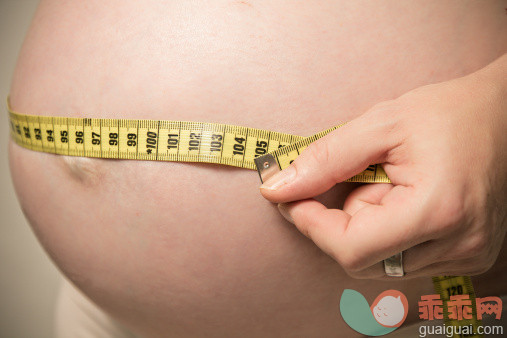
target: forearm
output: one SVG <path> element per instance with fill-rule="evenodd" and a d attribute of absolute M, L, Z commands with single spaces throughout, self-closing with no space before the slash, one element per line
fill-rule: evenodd
<path fill-rule="evenodd" d="M 507 146 L 507 135 L 505 132 L 507 129 L 507 52 L 487 66 L 475 72 L 464 78 L 470 81 L 463 81 L 462 83 L 470 88 L 469 93 L 471 96 L 475 96 L 478 104 L 476 110 L 476 114 L 481 115 L 478 121 L 482 124 L 486 124 L 490 126 L 489 132 L 495 141 L 501 153 L 498 157 L 502 158 L 502 162 L 507 162 L 507 157 L 504 150 Z"/>

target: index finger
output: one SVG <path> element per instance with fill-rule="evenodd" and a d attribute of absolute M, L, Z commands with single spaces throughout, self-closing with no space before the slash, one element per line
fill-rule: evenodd
<path fill-rule="evenodd" d="M 384 259 L 430 239 L 430 233 L 424 225 L 425 213 L 417 197 L 417 192 L 412 187 L 396 186 L 384 196 L 380 205 L 367 205 L 351 216 L 342 210 L 328 209 L 315 200 L 305 200 L 288 204 L 285 211 L 292 219 L 299 230 L 313 241 L 323 250 L 339 262 L 348 271 L 360 271 Z"/>

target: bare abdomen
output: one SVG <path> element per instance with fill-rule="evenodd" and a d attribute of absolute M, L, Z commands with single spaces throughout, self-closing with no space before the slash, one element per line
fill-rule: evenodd
<path fill-rule="evenodd" d="M 397 2 L 326 2 L 318 4 L 270 1 L 268 5 L 242 1 L 178 2 L 136 1 L 82 2 L 42 1 L 21 53 L 11 92 L 12 107 L 17 111 L 45 115 L 141 118 L 219 122 L 308 135 L 357 116 L 376 103 L 393 98 L 419 86 L 468 74 L 485 65 L 507 50 L 507 19 L 501 2 L 471 3 L 434 1 L 402 6 Z M 430 278 L 387 283 L 351 280 L 339 266 L 282 219 L 274 206 L 262 198 L 258 192 L 259 180 L 255 172 L 209 165 L 68 158 L 27 151 L 12 144 L 10 154 L 13 177 L 22 207 L 43 246 L 66 275 L 105 310 L 142 335 L 245 336 L 300 334 L 306 336 L 352 335 L 338 314 L 339 295 L 344 288 L 353 288 L 365 294 L 369 301 L 388 287 L 404 291 L 414 308 L 419 295 L 432 293 Z M 353 186 L 345 183 L 324 197 L 330 206 L 338 207 Z"/>

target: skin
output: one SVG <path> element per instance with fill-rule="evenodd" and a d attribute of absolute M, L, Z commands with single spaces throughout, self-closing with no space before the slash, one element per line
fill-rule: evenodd
<path fill-rule="evenodd" d="M 261 186 L 261 193 L 272 202 L 296 202 L 279 204 L 280 212 L 303 233 L 344 267 L 349 274 L 357 278 L 390 278 L 384 274 L 382 260 L 404 250 L 404 267 L 407 277 L 439 275 L 477 275 L 489 270 L 495 261 L 502 246 L 507 228 L 507 114 L 507 53 L 486 68 L 462 78 L 418 88 L 394 100 L 382 102 L 341 128 L 313 143 L 287 168 L 271 178 Z M 311 198 L 324 192 L 334 185 L 363 171 L 370 163 L 382 163 L 393 184 L 365 185 L 353 191 L 347 198 L 342 210 L 328 208 Z"/>
<path fill-rule="evenodd" d="M 352 121 L 379 102 L 393 99 L 423 85 L 443 82 L 477 72 L 507 51 L 505 2 L 423 2 L 399 7 L 399 1 L 371 2 L 320 2 L 318 6 L 304 2 L 271 1 L 261 3 L 218 1 L 66 1 L 48 0 L 41 3 L 21 51 L 11 87 L 11 105 L 16 111 L 41 115 L 208 121 L 248 126 L 308 136 L 343 121 Z M 269 203 L 258 193 L 259 179 L 255 172 L 213 165 L 73 158 L 29 151 L 11 143 L 9 153 L 12 176 L 20 204 L 37 237 L 63 274 L 104 310 L 137 334 L 145 337 L 304 336 L 312 337 L 357 336 L 338 316 L 339 296 L 345 287 L 357 290 L 371 303 L 384 289 L 396 289 L 406 294 L 410 307 L 407 323 L 417 321 L 419 296 L 434 293 L 429 277 L 380 281 L 352 278 L 342 266 L 316 246 L 281 216 L 275 204 Z M 505 294 L 506 252 L 504 247 L 495 265 L 474 281 L 479 296 Z M 341 183 L 317 198 L 329 208 L 341 209 L 348 194 L 359 186 Z"/>

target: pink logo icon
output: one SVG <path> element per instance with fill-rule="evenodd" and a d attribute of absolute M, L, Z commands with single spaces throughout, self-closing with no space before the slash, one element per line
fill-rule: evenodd
<path fill-rule="evenodd" d="M 408 301 L 405 295 L 401 292 L 397 290 L 386 290 L 377 296 L 370 309 L 376 321 L 381 325 L 385 327 L 398 327 L 402 325 L 406 318 L 408 311 Z"/>

